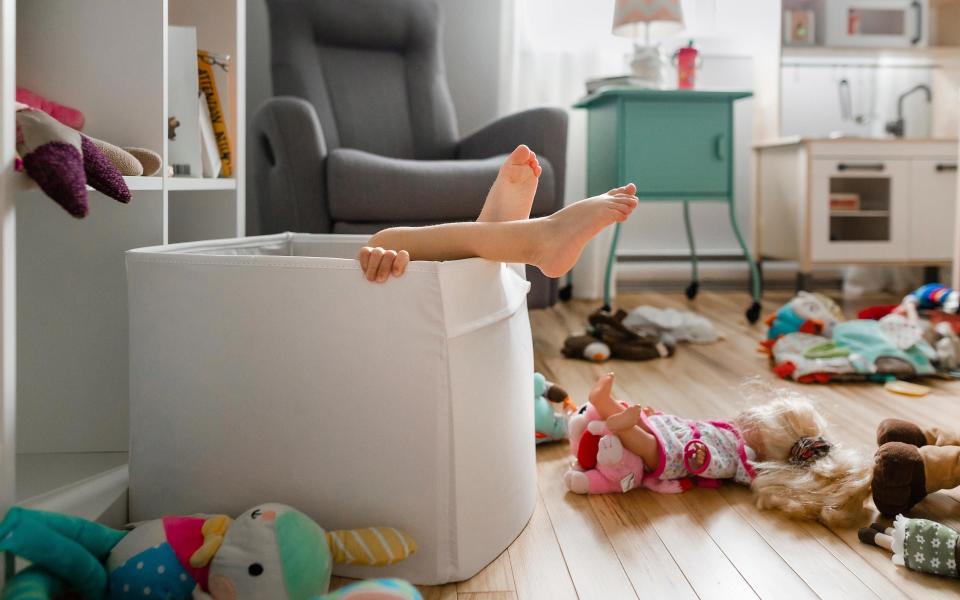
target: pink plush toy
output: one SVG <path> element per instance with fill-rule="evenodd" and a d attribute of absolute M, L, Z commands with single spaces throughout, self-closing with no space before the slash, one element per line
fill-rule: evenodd
<path fill-rule="evenodd" d="M 647 476 L 643 460 L 632 452 L 624 448 L 618 437 L 610 431 L 594 406 L 588 402 L 570 419 L 569 432 L 571 452 L 574 458 L 573 463 L 564 476 L 565 484 L 570 491 L 580 494 L 600 494 L 618 492 L 625 493 L 637 488 L 643 487 L 659 493 L 679 493 L 691 488 L 693 484 L 689 479 L 667 480 Z"/>
<path fill-rule="evenodd" d="M 84 116 L 79 110 L 59 104 L 25 88 L 16 87 L 16 101 L 26 105 L 32 108 L 40 110 L 50 115 L 60 122 L 67 126 L 77 130 L 81 130 L 84 124 Z"/>

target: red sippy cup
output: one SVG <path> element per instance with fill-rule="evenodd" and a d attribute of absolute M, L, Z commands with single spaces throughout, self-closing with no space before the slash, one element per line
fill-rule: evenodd
<path fill-rule="evenodd" d="M 695 84 L 695 77 L 699 52 L 694 46 L 694 42 L 691 40 L 686 47 L 679 49 L 675 55 L 679 89 L 693 89 Z"/>

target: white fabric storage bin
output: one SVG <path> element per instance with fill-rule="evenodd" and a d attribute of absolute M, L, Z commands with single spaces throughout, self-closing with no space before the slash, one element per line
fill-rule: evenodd
<path fill-rule="evenodd" d="M 427 585 L 469 578 L 490 562 L 517 537 L 533 512 L 536 494 L 532 385 L 533 361 L 526 297 L 529 286 L 518 267 L 474 259 L 447 262 L 412 262 L 403 276 L 380 285 L 365 281 L 354 256 L 366 238 L 361 236 L 287 234 L 139 249 L 128 252 L 131 387 L 130 516 L 132 521 L 203 511 L 233 515 L 264 501 L 284 502 L 303 510 L 328 529 L 391 524 L 414 536 L 420 549 L 412 558 L 385 569 L 339 568 L 336 573 L 353 577 L 396 576 Z"/>

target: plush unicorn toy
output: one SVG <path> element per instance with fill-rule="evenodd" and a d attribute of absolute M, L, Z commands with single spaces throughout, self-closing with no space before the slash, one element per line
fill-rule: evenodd
<path fill-rule="evenodd" d="M 401 560 L 416 551 L 416 544 L 404 533 L 389 527 L 327 532 L 305 515 L 283 504 L 265 504 L 248 510 L 233 521 L 224 515 L 167 517 L 138 524 L 131 531 L 119 531 L 76 517 L 12 507 L 0 525 L 0 551 L 7 551 L 34 564 L 12 578 L 3 590 L 2 600 L 46 600 L 68 596 L 88 600 L 138 598 L 161 598 L 168 600 L 413 600 L 422 598 L 406 581 L 375 580 L 358 583 L 327 594 L 333 563 L 385 565 Z"/>

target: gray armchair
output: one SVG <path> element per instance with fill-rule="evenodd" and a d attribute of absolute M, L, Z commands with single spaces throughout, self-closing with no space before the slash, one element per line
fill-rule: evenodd
<path fill-rule="evenodd" d="M 274 96 L 254 114 L 250 128 L 250 157 L 261 232 L 372 233 L 389 226 L 412 225 L 475 219 L 505 155 L 522 142 L 538 153 L 543 170 L 531 215 L 544 217 L 562 207 L 567 133 L 567 114 L 559 109 L 532 109 L 502 118 L 463 139 L 459 139 L 440 49 L 439 9 L 432 0 L 267 0 L 270 20 Z M 528 303 L 535 308 L 554 304 L 558 285 L 534 268 L 527 268 L 533 287 Z"/>

